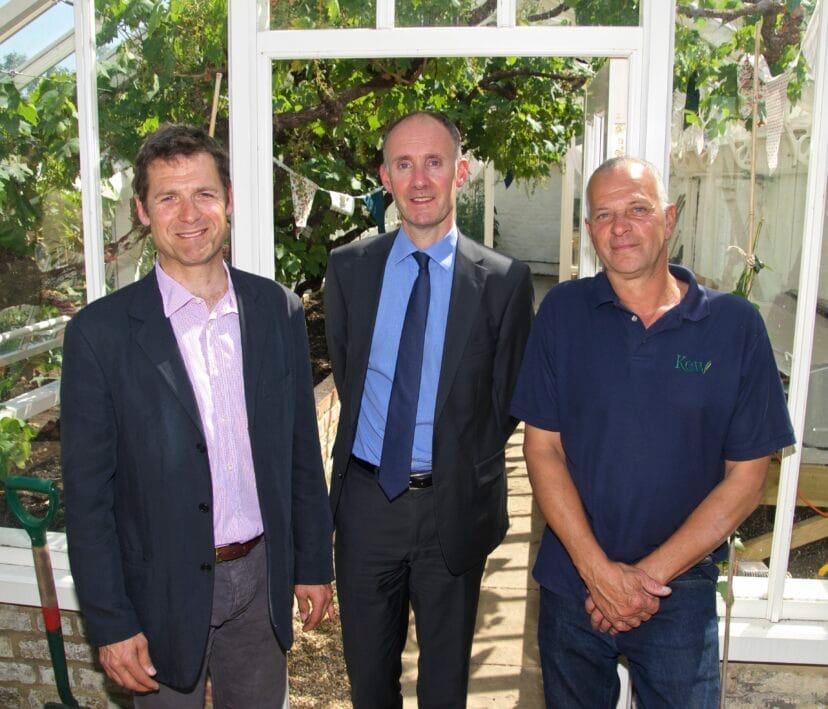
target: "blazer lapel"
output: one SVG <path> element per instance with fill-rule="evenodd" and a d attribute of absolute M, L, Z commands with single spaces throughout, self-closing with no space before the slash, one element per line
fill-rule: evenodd
<path fill-rule="evenodd" d="M 354 396 L 350 397 L 350 407 L 347 416 L 355 431 L 357 417 L 361 403 L 365 377 L 369 358 L 386 263 L 397 232 L 395 231 L 369 242 L 355 258 L 351 275 L 352 298 L 348 306 L 348 322 L 350 350 L 348 356 L 353 359 L 353 371 L 359 374 L 360 380 L 354 383 L 359 389 Z"/>
<path fill-rule="evenodd" d="M 136 323 L 135 340 L 156 367 L 202 435 L 203 429 L 194 393 L 169 320 L 164 314 L 162 301 L 154 269 L 137 286 L 138 292 L 130 308 L 130 316 Z"/>
<path fill-rule="evenodd" d="M 231 267 L 230 271 L 236 297 L 239 314 L 240 334 L 242 346 L 244 384 L 248 423 L 252 424 L 254 420 L 257 385 L 268 337 L 273 328 L 260 326 L 266 319 L 258 300 L 258 292 L 240 271 Z"/>
<path fill-rule="evenodd" d="M 487 272 L 475 250 L 475 244 L 462 235 L 458 235 L 454 272 L 447 322 L 443 354 L 435 408 L 435 423 L 439 418 L 442 410 L 461 362 L 464 351 L 479 309 Z"/>

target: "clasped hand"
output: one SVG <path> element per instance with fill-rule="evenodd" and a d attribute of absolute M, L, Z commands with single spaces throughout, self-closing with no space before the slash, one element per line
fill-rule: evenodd
<path fill-rule="evenodd" d="M 660 599 L 672 593 L 670 588 L 655 580 L 641 569 L 618 562 L 611 562 L 604 570 L 591 581 L 587 583 L 589 594 L 585 602 L 585 610 L 589 616 L 593 629 L 614 634 L 635 628 L 648 620 L 659 610 Z"/>

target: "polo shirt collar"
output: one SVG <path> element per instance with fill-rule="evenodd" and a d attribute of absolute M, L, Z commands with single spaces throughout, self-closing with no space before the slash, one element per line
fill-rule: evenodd
<path fill-rule="evenodd" d="M 684 319 L 695 321 L 699 321 L 709 315 L 710 307 L 708 295 L 705 291 L 698 283 L 693 273 L 688 269 L 682 266 L 670 264 L 669 268 L 672 275 L 679 280 L 688 284 L 688 291 L 682 299 L 678 306 L 679 312 Z"/>
<path fill-rule="evenodd" d="M 445 270 L 451 269 L 457 245 L 458 233 L 455 224 L 445 236 L 424 251 L 434 261 Z M 396 264 L 418 250 L 401 226 L 396 236 L 389 257 L 389 262 Z"/>
<path fill-rule="evenodd" d="M 677 306 L 678 313 L 684 320 L 699 321 L 709 314 L 710 308 L 708 295 L 698 283 L 693 273 L 688 269 L 678 265 L 670 264 L 669 269 L 671 274 L 688 285 L 688 291 Z M 608 302 L 620 307 L 619 300 L 607 278 L 606 273 L 602 271 L 594 276 L 590 297 L 591 305 L 596 308 Z"/>

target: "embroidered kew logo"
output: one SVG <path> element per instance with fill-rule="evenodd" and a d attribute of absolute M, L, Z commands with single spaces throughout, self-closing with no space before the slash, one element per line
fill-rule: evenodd
<path fill-rule="evenodd" d="M 694 360 L 685 355 L 677 354 L 675 362 L 675 368 L 687 373 L 691 373 L 706 374 L 712 365 L 712 361 L 706 361 Z"/>

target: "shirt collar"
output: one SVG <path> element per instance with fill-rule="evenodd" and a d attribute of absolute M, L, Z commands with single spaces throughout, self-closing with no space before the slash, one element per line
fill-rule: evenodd
<path fill-rule="evenodd" d="M 693 273 L 687 268 L 670 263 L 669 268 L 671 274 L 677 279 L 687 284 L 688 288 L 687 292 L 680 302 L 677 307 L 679 315 L 683 318 L 694 321 L 701 320 L 709 314 L 709 299 L 707 294 L 697 281 Z M 604 271 L 594 276 L 590 299 L 592 306 L 596 307 L 608 303 L 619 305 L 619 301 Z"/>
<path fill-rule="evenodd" d="M 425 251 L 430 257 L 435 262 L 445 270 L 451 269 L 458 239 L 456 224 L 440 240 L 428 247 Z M 394 241 L 389 257 L 390 262 L 396 264 L 418 250 L 401 226 Z"/>
<path fill-rule="evenodd" d="M 199 299 L 194 295 L 181 284 L 166 273 L 161 266 L 160 262 L 156 259 L 155 267 L 156 277 L 163 304 L 164 315 L 168 318 L 189 303 Z M 223 261 L 222 262 L 227 278 L 228 290 L 216 306 L 217 314 L 223 314 L 229 312 L 238 312 L 237 303 L 233 284 L 227 264 Z"/>

